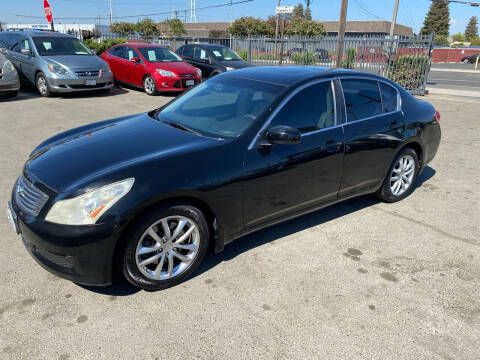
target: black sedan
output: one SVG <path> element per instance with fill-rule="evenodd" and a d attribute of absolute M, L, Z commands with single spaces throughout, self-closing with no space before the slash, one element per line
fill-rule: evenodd
<path fill-rule="evenodd" d="M 460 60 L 464 63 L 475 63 L 478 56 L 479 59 L 480 57 L 480 53 L 479 53 L 464 57 Z M 480 59 L 479 60 L 480 62 Z"/>
<path fill-rule="evenodd" d="M 395 83 L 377 76 L 357 72 L 309 67 L 254 67 L 223 74 L 200 84 L 168 104 L 154 111 L 88 125 L 62 133 L 43 142 L 32 152 L 14 188 L 9 206 L 9 218 L 30 253 L 44 268 L 60 276 L 82 284 L 109 285 L 116 264 L 129 282 L 144 289 L 162 289 L 184 281 L 199 266 L 210 244 L 218 253 L 230 242 L 247 234 L 271 225 L 359 195 L 373 193 L 385 202 L 397 202 L 414 191 L 416 178 L 436 154 L 440 141 L 439 115 L 429 103 L 416 99 Z"/>
<path fill-rule="evenodd" d="M 226 72 L 236 69 L 254 66 L 252 64 L 244 60 L 231 49 L 223 45 L 211 44 L 189 44 L 179 47 L 176 52 L 187 62 L 201 70 L 204 78 L 208 78 Z"/>

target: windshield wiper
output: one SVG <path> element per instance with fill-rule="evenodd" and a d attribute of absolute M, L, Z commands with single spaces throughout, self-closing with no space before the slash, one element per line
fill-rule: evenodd
<path fill-rule="evenodd" d="M 169 121 L 162 121 L 163 123 L 180 130 L 184 131 L 197 135 L 201 135 L 201 134 L 181 124 L 175 122 Z"/>

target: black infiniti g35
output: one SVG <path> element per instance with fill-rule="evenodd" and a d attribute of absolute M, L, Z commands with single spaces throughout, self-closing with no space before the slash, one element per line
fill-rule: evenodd
<path fill-rule="evenodd" d="M 57 275 L 82 284 L 103 285 L 111 283 L 112 273 L 118 269 L 133 285 L 151 290 L 169 287 L 185 280 L 199 266 L 210 244 L 215 252 L 221 252 L 226 244 L 248 233 L 358 195 L 372 193 L 386 202 L 400 201 L 414 190 L 416 178 L 436 154 L 440 141 L 439 113 L 428 103 L 416 99 L 398 85 L 379 76 L 338 69 L 333 70 L 311 67 L 252 67 L 223 74 L 202 83 L 163 107 L 149 113 L 129 116 L 88 125 L 59 134 L 43 142 L 32 152 L 15 186 L 7 209 L 12 224 L 32 256 L 43 267 Z"/>

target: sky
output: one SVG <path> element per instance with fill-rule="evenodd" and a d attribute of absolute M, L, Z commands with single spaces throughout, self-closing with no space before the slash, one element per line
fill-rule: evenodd
<path fill-rule="evenodd" d="M 157 13 L 169 13 L 161 15 L 149 16 L 156 21 L 160 21 L 172 16 L 175 9 L 182 20 L 187 9 L 187 22 L 190 16 L 190 0 L 111 0 L 114 17 L 135 16 L 128 18 L 115 18 L 114 21 L 138 21 L 137 15 Z M 109 5 L 109 0 L 49 0 L 55 18 L 69 17 L 77 19 L 56 19 L 56 23 L 108 23 Z M 0 21 L 11 23 L 44 23 L 43 12 L 43 0 L 1 0 Z M 394 0 L 349 0 L 347 18 L 349 20 L 391 20 L 393 10 Z M 427 0 L 399 0 L 400 5 L 397 19 L 397 23 L 412 27 L 415 32 L 419 32 L 431 2 Z M 232 6 L 233 19 L 244 16 L 251 16 L 265 18 L 274 13 L 277 0 L 255 0 Z M 230 6 L 205 9 L 200 8 L 231 2 L 228 0 L 196 0 L 197 6 L 197 21 L 230 21 Z M 462 4 L 450 3 L 450 15 L 451 21 L 450 34 L 464 31 L 470 17 L 475 15 L 480 19 L 480 7 L 472 7 Z M 311 7 L 312 13 L 315 20 L 338 20 L 341 0 L 313 0 Z M 295 5 L 304 0 L 281 0 L 281 5 Z M 92 19 L 79 19 L 84 17 Z M 240 0 L 231 0 L 235 2 Z"/>

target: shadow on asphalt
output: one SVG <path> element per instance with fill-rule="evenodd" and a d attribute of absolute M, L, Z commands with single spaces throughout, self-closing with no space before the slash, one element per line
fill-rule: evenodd
<path fill-rule="evenodd" d="M 227 245 L 222 253 L 216 254 L 211 251 L 208 252 L 199 268 L 190 279 L 200 275 L 210 270 L 222 262 L 231 260 L 238 255 L 255 248 L 300 231 L 329 222 L 330 221 L 369 207 L 379 203 L 380 201 L 371 195 L 367 195 L 351 199 L 325 208 L 314 212 L 256 232 L 241 238 Z M 126 296 L 134 294 L 141 290 L 128 283 L 117 271 L 114 276 L 113 284 L 109 286 L 103 287 L 89 286 L 77 284 L 79 286 L 87 290 L 100 294 L 114 296 Z M 426 165 L 421 175 L 417 178 L 416 189 L 420 187 L 427 181 L 435 175 L 437 171 Z"/>

